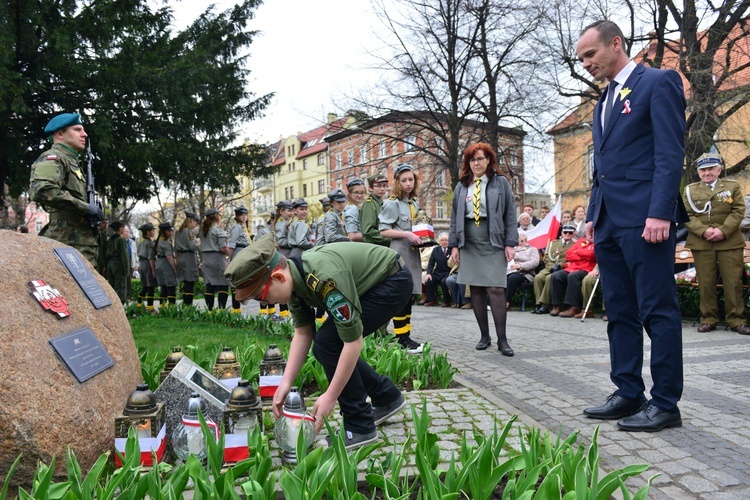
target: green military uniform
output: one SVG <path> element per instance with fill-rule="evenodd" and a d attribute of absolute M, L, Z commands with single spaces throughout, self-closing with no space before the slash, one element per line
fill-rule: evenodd
<path fill-rule="evenodd" d="M 544 255 L 544 263 L 545 267 L 537 273 L 534 279 L 534 290 L 537 306 L 542 305 L 549 306 L 552 300 L 550 279 L 551 273 L 550 269 L 557 264 L 561 265 L 566 262 L 566 253 L 572 244 L 572 240 L 566 243 L 561 239 L 551 241 Z"/>
<path fill-rule="evenodd" d="M 722 278 L 725 301 L 726 320 L 731 328 L 745 324 L 744 305 L 742 298 L 741 278 L 743 271 L 743 250 L 745 242 L 739 229 L 745 210 L 744 200 L 738 182 L 726 179 L 717 179 L 712 189 L 703 182 L 696 182 L 686 187 L 684 194 L 684 201 L 690 220 L 685 224 L 689 231 L 686 245 L 693 253 L 699 286 L 701 318 L 701 324 L 716 325 L 719 321 L 717 291 L 717 265 Z M 706 240 L 703 233 L 709 228 L 719 228 L 726 238 L 714 242 Z"/>
<path fill-rule="evenodd" d="M 107 280 L 112 287 L 117 293 L 122 303 L 127 302 L 127 279 L 130 266 L 128 256 L 127 241 L 118 233 L 114 233 L 107 242 L 105 256 L 106 254 L 106 260 Z"/>
<path fill-rule="evenodd" d="M 379 221 L 378 216 L 382 210 L 383 200 L 374 194 L 370 194 L 360 209 L 359 215 L 361 228 L 364 242 L 385 246 L 390 246 L 391 239 L 382 236 L 379 229 Z"/>
<path fill-rule="evenodd" d="M 79 163 L 79 156 L 72 148 L 57 142 L 48 150 L 42 153 L 32 165 L 31 171 L 29 197 L 49 213 L 50 222 L 40 231 L 39 235 L 54 239 L 77 249 L 97 269 L 98 239 L 84 222 L 89 206 L 86 195 L 86 175 Z"/>

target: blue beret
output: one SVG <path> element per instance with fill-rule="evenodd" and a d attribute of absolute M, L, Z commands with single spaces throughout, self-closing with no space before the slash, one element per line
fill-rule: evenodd
<path fill-rule="evenodd" d="M 64 113 L 54 117 L 49 121 L 44 130 L 46 134 L 50 135 L 59 130 L 72 125 L 82 125 L 80 118 L 80 114 L 76 113 Z"/>

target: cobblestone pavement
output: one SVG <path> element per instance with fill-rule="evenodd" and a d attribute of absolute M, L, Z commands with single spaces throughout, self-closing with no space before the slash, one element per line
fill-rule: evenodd
<path fill-rule="evenodd" d="M 601 404 L 614 388 L 609 379 L 609 360 L 606 323 L 597 317 L 581 321 L 512 310 L 508 312 L 508 339 L 516 354 L 513 358 L 504 357 L 497 351 L 495 343 L 487 351 L 476 351 L 474 347 L 480 336 L 472 310 L 414 307 L 412 320 L 414 340 L 432 342 L 434 351 L 448 351 L 450 361 L 461 371 L 456 380 L 471 388 L 508 414 L 518 414 L 521 422 L 568 435 L 575 430 L 581 431 L 579 441 L 588 444 L 596 426 L 600 426 L 598 442 L 602 470 L 609 471 L 631 464 L 646 463 L 652 466 L 643 476 L 628 480 L 629 491 L 637 491 L 652 474 L 661 474 L 653 481 L 650 497 L 656 499 L 707 498 L 714 499 L 750 497 L 750 350 L 750 338 L 726 330 L 700 334 L 688 323 L 683 324 L 685 387 L 680 406 L 684 427 L 653 433 L 629 433 L 617 430 L 616 422 L 584 418 L 582 408 Z M 649 388 L 649 341 L 645 335 L 644 377 Z"/>

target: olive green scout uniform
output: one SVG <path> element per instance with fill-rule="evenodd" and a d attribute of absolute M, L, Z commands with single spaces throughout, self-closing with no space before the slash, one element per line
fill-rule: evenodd
<path fill-rule="evenodd" d="M 114 233 L 107 242 L 106 249 L 106 258 L 107 280 L 112 287 L 117 293 L 120 300 L 124 304 L 127 300 L 127 279 L 130 266 L 128 256 L 127 241 L 118 233 Z"/>
<path fill-rule="evenodd" d="M 380 233 L 378 216 L 382 210 L 383 200 L 374 194 L 370 194 L 366 199 L 359 211 L 360 223 L 364 242 L 385 246 L 390 246 L 391 239 L 382 236 Z"/>
<path fill-rule="evenodd" d="M 542 305 L 549 306 L 552 300 L 551 295 L 551 287 L 549 278 L 551 274 L 550 269 L 557 264 L 561 265 L 566 262 L 566 251 L 570 249 L 573 242 L 572 240 L 566 243 L 561 238 L 550 242 L 544 256 L 544 269 L 538 272 L 534 278 L 534 292 L 537 306 Z"/>
<path fill-rule="evenodd" d="M 361 243 L 344 242 L 334 245 L 326 245 L 305 251 L 302 255 L 287 261 L 292 279 L 293 290 L 289 303 L 295 327 L 311 326 L 313 333 L 313 355 L 323 366 L 329 381 L 333 378 L 344 343 L 353 341 L 370 334 L 402 308 L 411 298 L 411 276 L 397 253 L 385 247 Z M 366 400 L 369 395 L 373 406 L 388 406 L 401 397 L 400 392 L 388 377 L 380 375 L 360 357 L 350 378 L 338 399 L 346 431 L 364 434 L 375 432 L 375 426 L 371 406 Z M 272 238 L 265 236 L 252 245 L 230 264 L 226 272 L 241 299 L 255 295 L 267 281 L 278 260 Z M 313 307 L 325 307 L 329 317 L 316 332 Z"/>

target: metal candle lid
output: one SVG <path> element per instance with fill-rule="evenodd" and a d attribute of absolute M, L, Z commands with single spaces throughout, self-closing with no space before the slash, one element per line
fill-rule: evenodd
<path fill-rule="evenodd" d="M 138 384 L 136 390 L 131 393 L 126 403 L 124 411 L 124 415 L 135 415 L 151 413 L 157 408 L 157 402 L 155 394 L 150 390 L 147 384 L 143 383 L 142 384 Z"/>
<path fill-rule="evenodd" d="M 193 392 L 187 402 L 185 409 L 185 414 L 190 417 L 197 418 L 198 414 L 198 410 L 200 410 L 202 414 L 205 414 L 205 404 L 200 396 L 197 392 Z"/>
<path fill-rule="evenodd" d="M 254 390 L 248 380 L 240 380 L 235 388 L 231 392 L 227 405 L 227 409 L 232 410 L 244 410 L 253 408 L 258 405 L 258 399 Z"/>
<path fill-rule="evenodd" d="M 293 386 L 287 396 L 284 405 L 284 410 L 290 412 L 300 413 L 304 413 L 306 409 L 305 402 L 303 397 L 299 391 L 298 386 Z"/>

